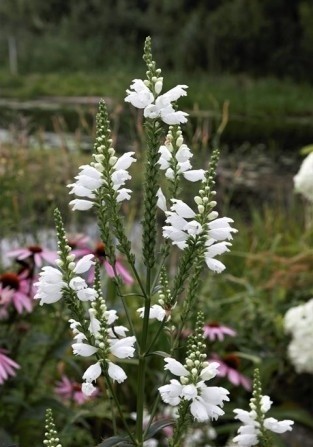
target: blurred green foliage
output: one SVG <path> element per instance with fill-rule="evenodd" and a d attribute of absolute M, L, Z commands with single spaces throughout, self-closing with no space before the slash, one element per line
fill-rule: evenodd
<path fill-rule="evenodd" d="M 8 61 L 7 53 L 8 37 L 14 37 L 17 43 L 19 68 L 22 73 L 36 71 L 40 72 L 104 68 L 116 61 L 122 61 L 125 66 L 138 64 L 138 56 L 134 51 L 147 35 L 152 35 L 155 46 L 155 54 L 161 66 L 178 70 L 208 70 L 212 72 L 246 72 L 259 75 L 291 76 L 297 79 L 312 80 L 313 66 L 313 36 L 312 32 L 313 6 L 311 0 L 213 0 L 143 0 L 125 1 L 79 0 L 66 2 L 59 0 L 44 2 L 37 0 L 3 0 L 0 5 L 1 32 L 0 37 L 0 55 L 2 61 Z M 175 63 L 171 55 L 175 47 Z"/>

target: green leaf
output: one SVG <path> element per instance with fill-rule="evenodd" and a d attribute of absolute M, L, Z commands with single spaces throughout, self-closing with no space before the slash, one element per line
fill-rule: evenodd
<path fill-rule="evenodd" d="M 152 352 L 148 355 L 156 355 L 164 358 L 169 357 L 170 357 L 170 354 L 163 351 L 155 351 L 153 352 Z"/>
<path fill-rule="evenodd" d="M 127 438 L 120 436 L 115 436 L 105 440 L 101 443 L 96 446 L 99 447 L 106 447 L 117 446 L 117 445 L 125 447 L 127 446 L 131 446 L 134 444 L 130 443 L 129 444 L 129 440 L 128 436 Z"/>
<path fill-rule="evenodd" d="M 146 440 L 153 437 L 155 434 L 164 428 L 175 423 L 175 420 L 173 419 L 165 419 L 154 422 L 153 425 L 152 423 L 146 435 L 145 440 Z"/>
<path fill-rule="evenodd" d="M 312 152 L 313 152 L 313 145 L 308 145 L 306 146 L 302 148 L 301 147 L 300 154 L 303 155 L 307 155 Z"/>

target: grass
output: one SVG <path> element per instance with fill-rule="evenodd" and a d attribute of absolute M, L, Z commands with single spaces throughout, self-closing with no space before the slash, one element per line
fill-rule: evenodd
<path fill-rule="evenodd" d="M 313 91 L 309 84 L 297 84 L 291 81 L 272 78 L 253 79 L 245 75 L 223 75 L 215 76 L 204 72 L 191 74 L 174 72 L 176 73 L 165 73 L 166 79 L 166 90 L 178 83 L 187 83 L 189 87 L 189 95 L 181 101 L 184 106 L 191 108 L 196 104 L 202 110 L 215 110 L 219 112 L 224 101 L 229 101 L 232 114 L 253 117 L 269 117 L 273 120 L 277 117 L 286 116 L 293 118 L 304 118 L 313 116 Z M 111 67 L 106 71 L 95 73 L 78 72 L 74 73 L 53 73 L 45 74 L 35 73 L 26 75 L 12 76 L 5 72 L 0 70 L 0 91 L 3 98 L 31 99 L 46 96 L 103 96 L 112 98 L 119 102 L 123 101 L 126 89 L 129 85 L 129 79 L 141 77 L 145 66 L 140 67 L 126 71 L 124 67 Z"/>

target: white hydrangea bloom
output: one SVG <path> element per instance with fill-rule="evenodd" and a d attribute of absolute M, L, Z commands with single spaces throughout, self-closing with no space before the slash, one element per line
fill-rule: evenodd
<path fill-rule="evenodd" d="M 294 176 L 294 183 L 296 191 L 302 194 L 308 200 L 313 203 L 313 152 L 311 152 L 303 161 L 300 168 L 299 172 Z"/>
<path fill-rule="evenodd" d="M 291 334 L 291 340 L 288 347 L 288 354 L 291 361 L 298 373 L 309 373 L 313 374 L 313 351 L 312 347 L 313 333 L 313 298 L 301 305 L 292 308 L 288 310 L 284 317 L 285 331 Z"/>

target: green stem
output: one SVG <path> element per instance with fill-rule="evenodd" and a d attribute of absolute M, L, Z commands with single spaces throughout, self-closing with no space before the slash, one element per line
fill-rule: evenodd
<path fill-rule="evenodd" d="M 130 430 L 126 421 L 118 399 L 115 392 L 110 379 L 107 373 L 104 376 L 111 395 L 113 399 L 116 406 L 118 412 L 121 418 L 123 424 L 128 435 L 134 444 L 136 446 L 136 442 L 133 435 Z"/>
<path fill-rule="evenodd" d="M 149 323 L 149 317 L 151 301 L 151 271 L 149 267 L 147 267 L 146 284 L 146 297 L 144 309 L 144 314 L 142 328 L 142 332 L 140 349 L 139 358 L 138 375 L 137 386 L 137 415 L 136 436 L 139 446 L 143 446 L 143 418 L 144 406 L 145 384 L 146 360 L 146 349 L 148 333 Z"/>

